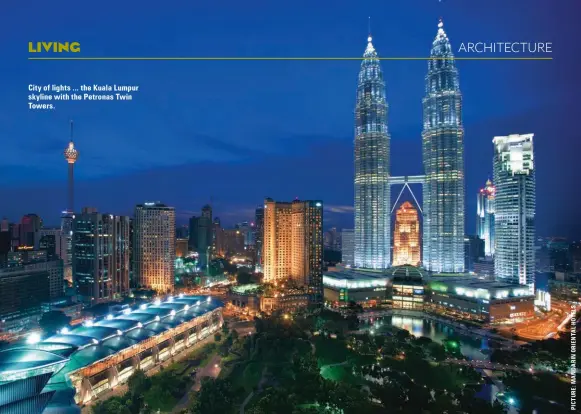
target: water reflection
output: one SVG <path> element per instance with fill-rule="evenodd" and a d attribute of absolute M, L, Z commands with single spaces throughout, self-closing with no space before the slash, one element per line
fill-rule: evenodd
<path fill-rule="evenodd" d="M 372 318 L 365 320 L 366 324 L 362 328 L 373 329 L 376 334 L 388 331 L 390 326 L 407 330 L 416 337 L 425 336 L 436 342 L 441 343 L 445 340 L 453 337 L 458 340 L 462 354 L 471 359 L 488 360 L 490 352 L 490 345 L 487 339 L 476 336 L 468 336 L 450 326 L 434 321 L 420 317 L 416 317 L 394 315 L 377 318 Z"/>

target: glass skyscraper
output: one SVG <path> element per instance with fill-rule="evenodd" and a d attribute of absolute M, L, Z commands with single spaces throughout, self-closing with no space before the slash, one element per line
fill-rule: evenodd
<path fill-rule="evenodd" d="M 385 84 L 377 53 L 372 44 L 372 39 L 370 35 L 359 73 L 355 113 L 355 258 L 355 267 L 374 269 L 383 269 L 390 266 L 390 187 L 388 183 L 390 165 L 389 158 L 389 146 L 390 138 L 387 124 L 388 106 L 385 93 Z"/>
<path fill-rule="evenodd" d="M 535 272 L 535 204 L 536 200 L 535 187 L 535 176 L 533 146 L 533 134 L 500 136 L 493 138 L 494 148 L 494 180 L 496 187 L 496 203 L 495 226 L 496 247 L 495 252 L 495 275 L 498 280 L 526 285 L 533 289 Z"/>
<path fill-rule="evenodd" d="M 458 74 L 449 40 L 440 21 L 437 34 L 433 42 L 426 79 L 426 92 L 423 102 L 423 113 L 424 123 L 422 136 L 423 142 L 423 159 L 425 175 L 424 194 L 424 212 L 423 265 L 428 271 L 454 273 L 464 271 L 464 154 L 462 116 L 462 97 L 460 91 Z"/>
<path fill-rule="evenodd" d="M 493 185 L 490 179 L 488 179 L 484 187 L 479 190 L 477 198 L 477 236 L 485 242 L 485 256 L 493 256 L 495 251 L 495 235 L 494 230 L 495 208 L 495 197 L 496 189 Z"/>

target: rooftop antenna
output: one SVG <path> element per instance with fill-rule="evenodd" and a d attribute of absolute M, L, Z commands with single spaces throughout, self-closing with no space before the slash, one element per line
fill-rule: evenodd
<path fill-rule="evenodd" d="M 369 15 L 368 20 L 368 35 L 371 36 L 371 18 Z"/>

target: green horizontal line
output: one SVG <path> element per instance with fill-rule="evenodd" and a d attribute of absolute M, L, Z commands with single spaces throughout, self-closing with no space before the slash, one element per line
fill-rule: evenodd
<path fill-rule="evenodd" d="M 307 60 L 319 61 L 364 60 L 364 57 L 29 57 L 28 60 L 76 60 L 99 61 L 200 61 L 294 61 L 309 61 Z M 441 57 L 379 57 L 374 59 L 383 60 L 447 60 L 451 59 L 456 60 L 553 60 L 553 57 L 457 57 L 451 58 Z"/>

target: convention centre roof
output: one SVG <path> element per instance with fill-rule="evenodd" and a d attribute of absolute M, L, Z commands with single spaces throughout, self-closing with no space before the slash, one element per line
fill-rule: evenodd
<path fill-rule="evenodd" d="M 88 320 L 82 325 L 70 329 L 64 328 L 57 334 L 44 339 L 30 337 L 26 343 L 16 343 L 0 352 L 0 383 L 29 377 L 44 372 L 54 372 L 46 388 L 70 388 L 66 374 L 95 362 L 140 342 L 223 306 L 223 302 L 208 296 L 198 296 L 180 295 L 128 308 L 114 314 L 110 314 L 98 320 Z"/>

